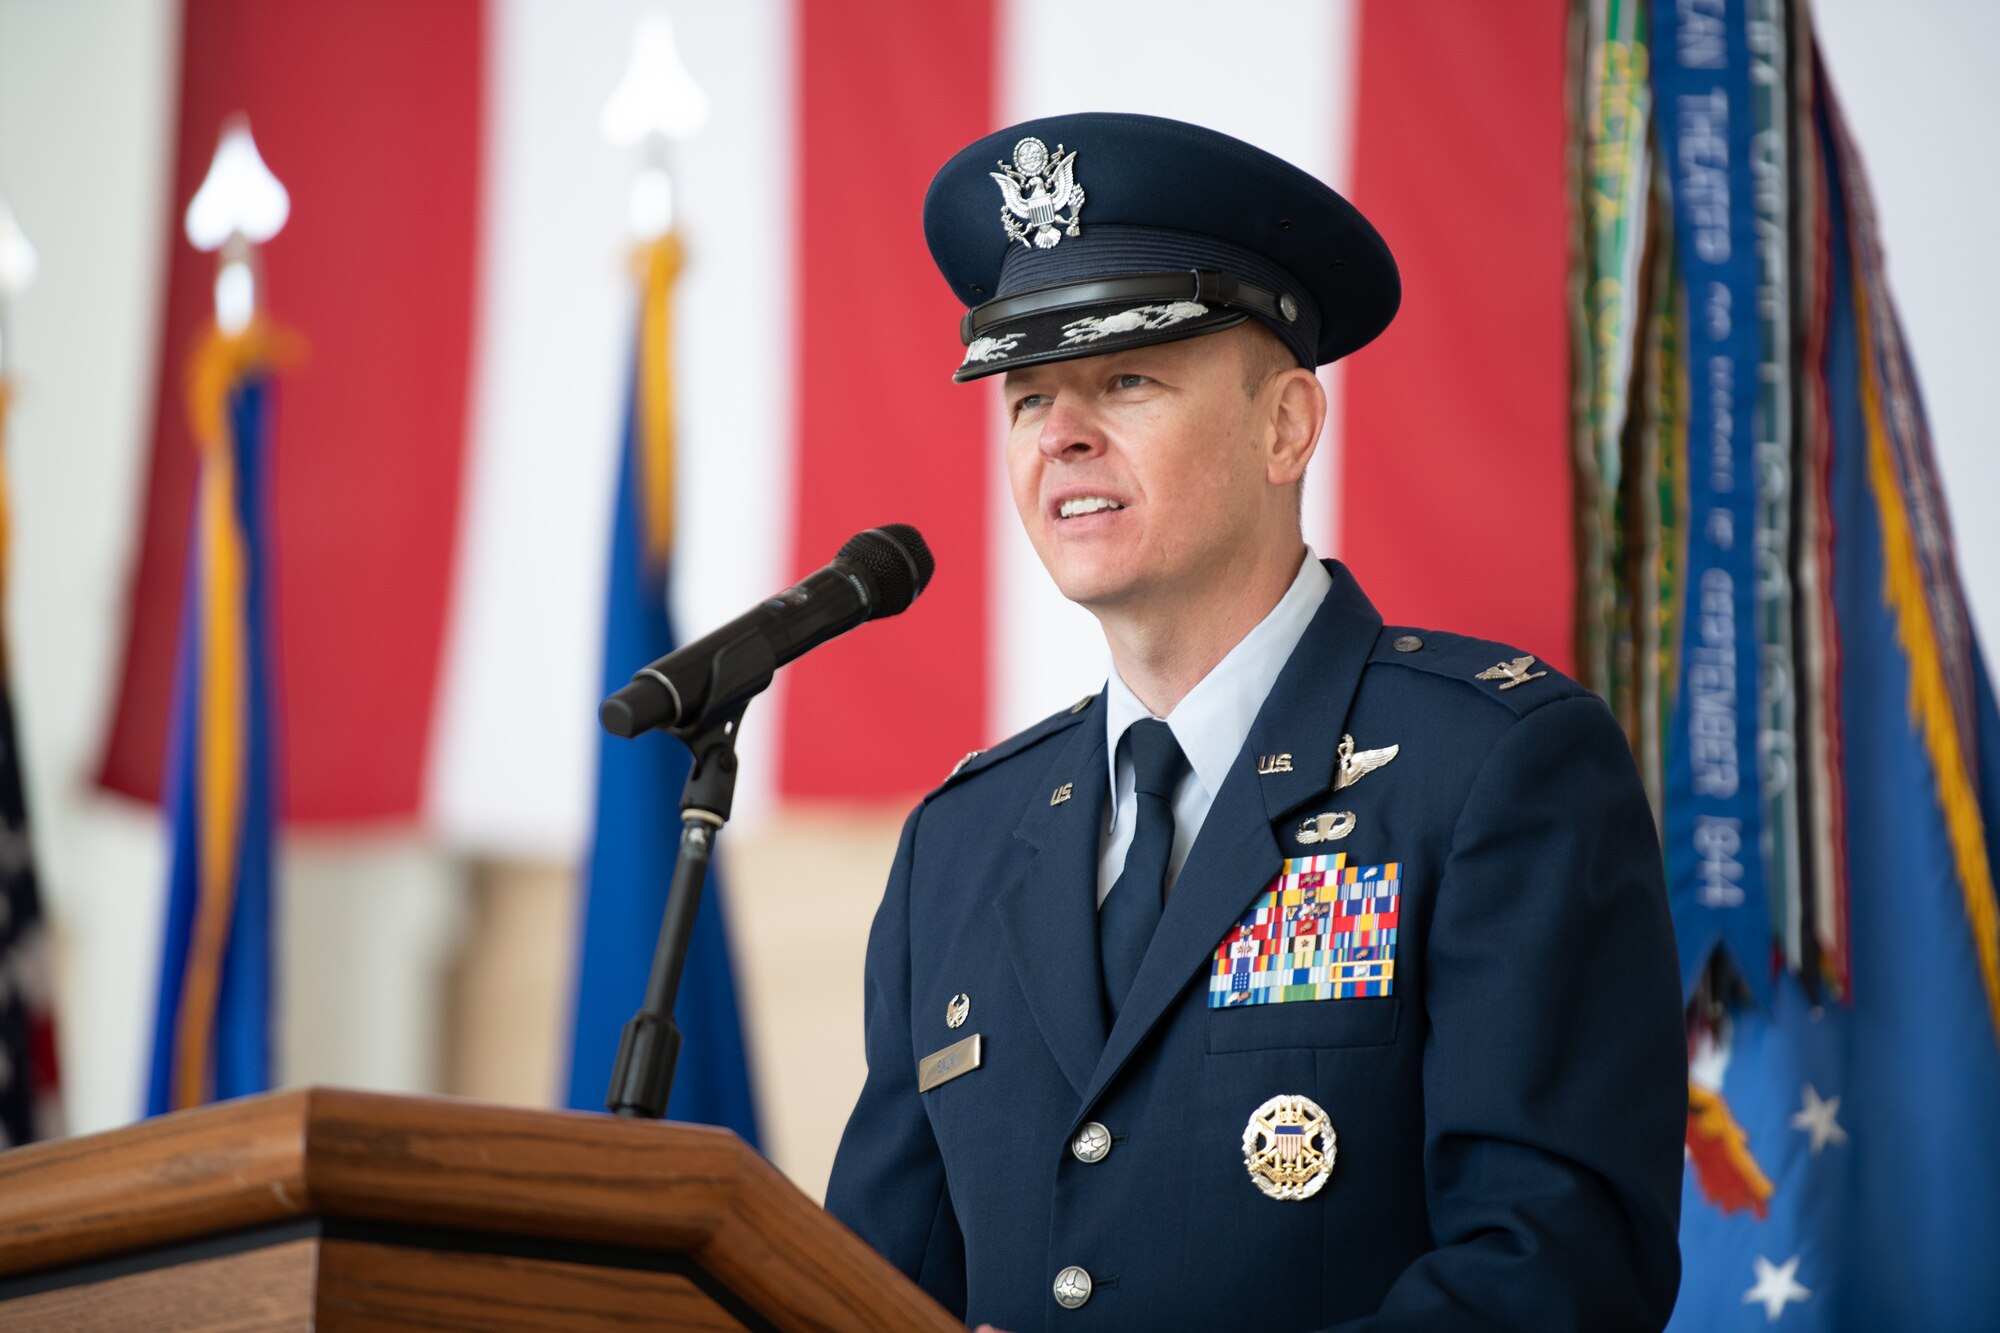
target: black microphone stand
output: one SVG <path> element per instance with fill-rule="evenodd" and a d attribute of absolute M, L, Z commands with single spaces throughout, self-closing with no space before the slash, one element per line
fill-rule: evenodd
<path fill-rule="evenodd" d="M 681 799 L 682 833 L 646 993 L 639 1011 L 625 1024 L 607 1098 L 607 1109 L 620 1117 L 664 1119 L 682 1039 L 672 1014 L 715 840 L 730 815 L 737 772 L 735 738 L 748 700 L 684 732 L 673 732 L 688 744 L 694 760 Z"/>

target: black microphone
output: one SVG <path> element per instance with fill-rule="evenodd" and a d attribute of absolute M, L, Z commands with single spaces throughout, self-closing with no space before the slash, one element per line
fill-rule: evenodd
<path fill-rule="evenodd" d="M 745 703 L 769 684 L 776 669 L 813 648 L 869 620 L 895 615 L 906 609 L 931 580 L 935 561 L 917 529 L 903 523 L 868 529 L 847 540 L 830 564 L 708 635 L 651 663 L 600 705 L 600 723 L 608 733 L 628 739 L 650 729 L 686 730 L 719 711 Z"/>

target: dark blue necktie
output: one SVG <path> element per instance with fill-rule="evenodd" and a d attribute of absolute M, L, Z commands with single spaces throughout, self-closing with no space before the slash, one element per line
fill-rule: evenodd
<path fill-rule="evenodd" d="M 1189 765 L 1167 722 L 1147 718 L 1132 725 L 1124 735 L 1134 760 L 1136 821 L 1134 834 L 1121 872 L 1099 911 L 1100 950 L 1108 1013 L 1114 1020 L 1126 997 L 1162 915 L 1167 874 L 1174 836 L 1173 794 Z"/>

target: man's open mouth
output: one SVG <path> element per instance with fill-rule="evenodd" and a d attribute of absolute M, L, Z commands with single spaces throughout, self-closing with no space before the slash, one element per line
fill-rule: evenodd
<path fill-rule="evenodd" d="M 1119 510 L 1124 507 L 1121 503 L 1105 497 L 1093 496 L 1085 496 L 1066 500 L 1059 506 L 1059 517 L 1065 519 L 1110 510 Z"/>

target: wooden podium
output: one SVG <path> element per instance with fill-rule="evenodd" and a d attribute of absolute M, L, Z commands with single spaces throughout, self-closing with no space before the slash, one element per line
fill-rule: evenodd
<path fill-rule="evenodd" d="M 962 1330 L 962 1326 L 730 1132 L 703 1127 L 316 1088 L 268 1095 L 158 1118 L 123 1130 L 0 1152 L 0 1328 L 263 1329 L 402 1327 L 488 1329 Z"/>

